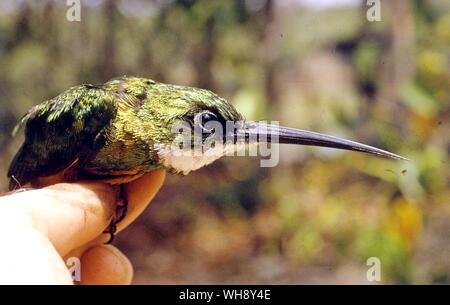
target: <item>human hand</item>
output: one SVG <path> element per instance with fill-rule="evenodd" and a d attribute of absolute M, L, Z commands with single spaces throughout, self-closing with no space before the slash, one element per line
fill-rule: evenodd
<path fill-rule="evenodd" d="M 108 226 L 115 211 L 117 198 L 113 187 L 107 184 L 90 182 L 79 182 L 77 183 L 59 183 L 44 188 L 14 193 L 0 198 L 0 243 L 2 251 L 0 251 L 0 283 L 5 284 L 19 283 L 72 284 L 72 277 L 65 263 L 67 258 L 76 257 L 80 258 L 81 276 L 81 284 L 130 284 L 133 272 L 129 260 L 114 246 L 104 244 L 109 238 L 109 234 L 101 234 Z M 161 187 L 165 177 L 165 171 L 159 170 L 147 174 L 125 185 L 125 191 L 129 205 L 127 217 L 118 224 L 118 232 L 129 225 L 146 207 Z"/>

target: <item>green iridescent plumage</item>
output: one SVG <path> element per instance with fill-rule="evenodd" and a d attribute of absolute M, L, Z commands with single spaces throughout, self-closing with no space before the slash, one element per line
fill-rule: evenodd
<path fill-rule="evenodd" d="M 154 147 L 155 143 L 170 143 L 174 137 L 169 126 L 179 119 L 188 119 L 197 112 L 206 109 L 212 109 L 226 120 L 242 120 L 241 115 L 227 102 L 208 90 L 160 83 L 149 79 L 133 77 L 121 77 L 109 81 L 102 85 L 84 85 L 73 87 L 56 97 L 32 108 L 22 119 L 20 124 L 25 126 L 25 141 L 12 162 L 7 176 L 11 178 L 10 189 L 23 185 L 39 177 L 52 175 L 72 166 L 76 175 L 88 177 L 92 179 L 103 179 L 126 175 L 137 175 L 162 166 Z"/>

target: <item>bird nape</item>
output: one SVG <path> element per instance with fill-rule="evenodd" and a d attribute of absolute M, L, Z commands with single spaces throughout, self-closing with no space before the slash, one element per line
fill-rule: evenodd
<path fill-rule="evenodd" d="M 160 168 L 186 174 L 212 162 L 230 152 L 252 144 L 260 144 L 264 142 L 319 146 L 357 151 L 394 159 L 406 159 L 398 155 L 370 146 L 324 134 L 259 122 L 246 121 L 240 113 L 228 102 L 209 90 L 191 87 L 166 84 L 143 78 L 125 76 L 112 79 L 103 84 L 96 85 L 86 84 L 73 87 L 57 96 L 30 109 L 21 120 L 18 126 L 25 126 L 25 140 L 12 161 L 8 173 L 10 180 L 9 190 L 16 189 L 45 177 L 61 173 L 66 181 L 75 181 L 82 178 L 120 184 L 133 180 L 145 173 Z M 189 131 L 183 133 L 183 145 L 179 145 L 180 126 Z M 205 145 L 212 138 L 216 140 L 216 145 Z M 110 229 L 111 237 L 116 229 L 114 222 Z M 197 144 L 201 145 L 203 154 L 198 154 Z M 233 127 L 230 132 L 228 127 L 230 122 Z M 219 130 L 225 131 L 221 138 Z"/>

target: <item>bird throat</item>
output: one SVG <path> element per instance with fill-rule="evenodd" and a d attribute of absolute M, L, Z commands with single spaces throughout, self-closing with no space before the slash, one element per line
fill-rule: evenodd
<path fill-rule="evenodd" d="M 186 175 L 190 172 L 210 164 L 216 160 L 224 156 L 234 156 L 249 147 L 249 143 L 216 143 L 213 147 L 209 147 L 205 149 L 197 148 L 199 149 L 178 149 L 171 145 L 155 145 L 155 148 L 162 163 L 165 167 Z"/>

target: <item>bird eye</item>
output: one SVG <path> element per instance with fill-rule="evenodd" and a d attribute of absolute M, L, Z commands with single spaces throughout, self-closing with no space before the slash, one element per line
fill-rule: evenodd
<path fill-rule="evenodd" d="M 213 131 L 214 128 L 209 127 L 205 127 L 205 124 L 208 122 L 217 120 L 217 116 L 213 113 L 209 111 L 206 110 L 197 114 L 194 118 L 194 120 L 195 124 L 201 127 L 204 131 L 209 133 Z"/>

